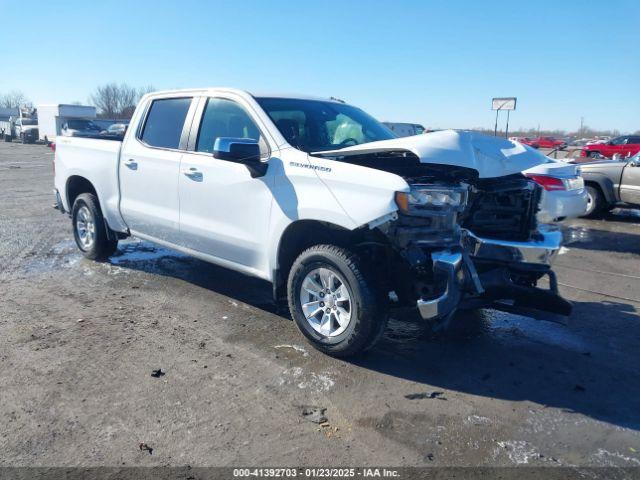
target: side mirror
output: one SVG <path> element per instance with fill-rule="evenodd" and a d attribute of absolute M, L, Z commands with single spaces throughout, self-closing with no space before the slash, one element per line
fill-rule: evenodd
<path fill-rule="evenodd" d="M 263 176 L 266 172 L 268 164 L 260 161 L 260 148 L 257 140 L 247 138 L 217 137 L 214 143 L 213 152 L 214 158 L 245 164 L 249 170 L 253 178 Z"/>

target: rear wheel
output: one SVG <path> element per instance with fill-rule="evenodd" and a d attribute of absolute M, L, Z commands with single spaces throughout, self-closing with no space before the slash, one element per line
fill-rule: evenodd
<path fill-rule="evenodd" d="M 597 159 L 602 157 L 601 153 L 597 151 L 591 151 L 587 153 L 587 157 Z"/>
<path fill-rule="evenodd" d="M 355 355 L 375 345 L 384 331 L 387 320 L 386 311 L 375 287 L 375 281 L 364 273 L 357 257 L 346 249 L 330 245 L 317 245 L 306 250 L 296 259 L 290 271 L 287 288 L 290 312 L 299 329 L 316 349 L 333 356 L 344 357 Z"/>
<path fill-rule="evenodd" d="M 97 197 L 90 193 L 85 193 L 78 196 L 73 204 L 72 213 L 72 221 L 74 232 L 74 237 L 77 245 L 85 257 L 94 260 L 104 260 L 116 251 L 118 242 L 113 232 L 108 232 L 106 224 L 102 215 Z"/>
<path fill-rule="evenodd" d="M 598 188 L 591 185 L 587 185 L 586 188 L 588 197 L 587 204 L 587 209 L 583 217 L 596 217 L 602 213 L 606 206 L 606 202 L 602 193 Z"/>

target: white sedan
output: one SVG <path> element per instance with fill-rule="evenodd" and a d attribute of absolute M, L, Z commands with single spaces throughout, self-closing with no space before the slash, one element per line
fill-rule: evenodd
<path fill-rule="evenodd" d="M 580 175 L 579 166 L 548 158 L 547 162 L 524 171 L 523 174 L 542 186 L 544 190 L 540 205 L 540 210 L 537 215 L 538 221 L 542 223 L 549 223 L 582 216 L 586 212 L 588 197 L 583 178 Z"/>

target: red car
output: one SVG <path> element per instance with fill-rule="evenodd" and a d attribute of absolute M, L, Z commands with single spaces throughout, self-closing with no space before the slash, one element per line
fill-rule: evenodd
<path fill-rule="evenodd" d="M 567 145 L 565 141 L 548 136 L 541 136 L 532 140 L 532 141 L 537 144 L 539 148 L 563 148 Z"/>
<path fill-rule="evenodd" d="M 640 136 L 636 135 L 625 135 L 614 138 L 606 143 L 588 145 L 584 146 L 580 153 L 580 157 L 593 157 L 598 158 L 602 156 L 610 158 L 615 154 L 620 154 L 623 158 L 625 157 L 634 155 L 640 151 Z"/>
<path fill-rule="evenodd" d="M 533 148 L 539 148 L 539 146 L 538 142 L 534 139 L 527 137 L 519 137 L 518 140 L 521 143 L 529 146 Z"/>

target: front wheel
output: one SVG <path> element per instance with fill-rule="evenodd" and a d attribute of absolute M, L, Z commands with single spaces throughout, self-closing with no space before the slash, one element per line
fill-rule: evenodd
<path fill-rule="evenodd" d="M 385 329 L 387 318 L 383 302 L 375 287 L 375 281 L 363 272 L 358 258 L 346 249 L 331 245 L 317 245 L 302 252 L 293 265 L 289 274 L 287 287 L 290 312 L 299 329 L 316 349 L 333 356 L 344 357 L 355 355 L 370 348 L 378 341 Z"/>
<path fill-rule="evenodd" d="M 97 197 L 89 193 L 85 193 L 78 196 L 75 201 L 72 208 L 72 220 L 75 240 L 78 247 L 83 253 L 84 257 L 94 260 L 104 260 L 116 251 L 118 242 L 112 231 L 110 236 L 107 231 L 107 226 L 102 215 Z"/>

